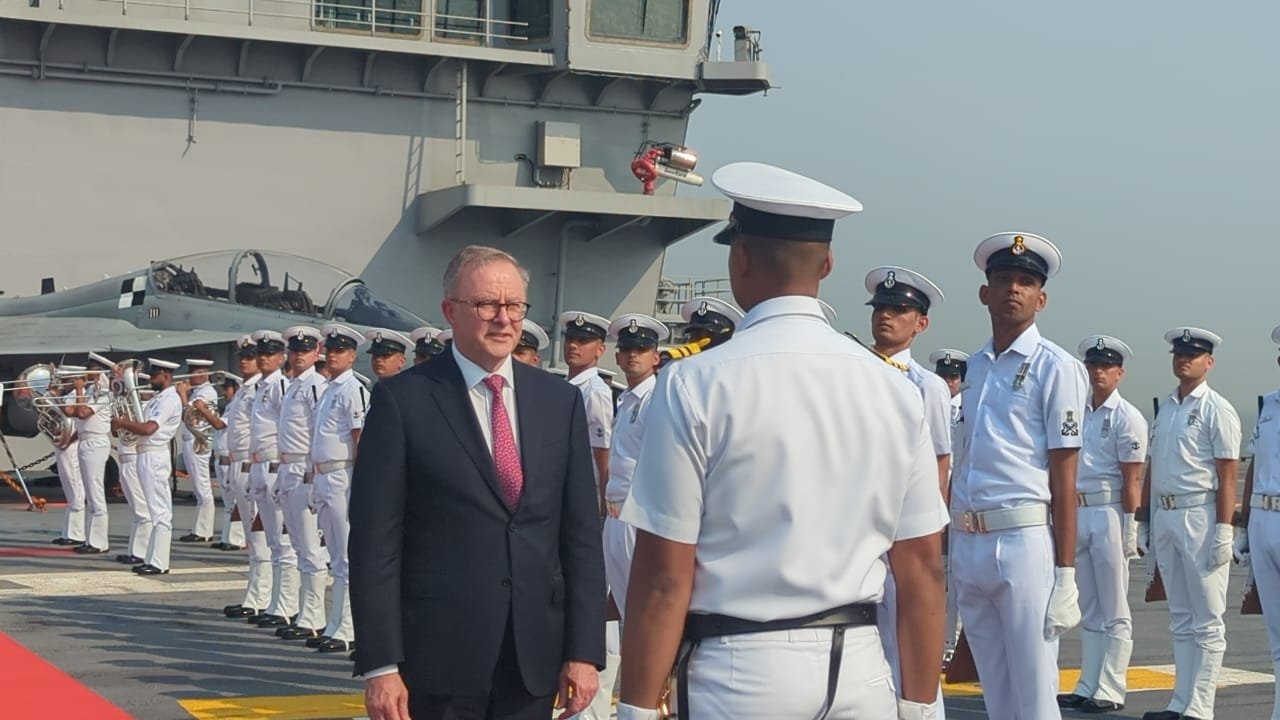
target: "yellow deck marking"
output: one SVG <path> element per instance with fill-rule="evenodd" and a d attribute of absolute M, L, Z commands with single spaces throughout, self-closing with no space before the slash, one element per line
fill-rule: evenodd
<path fill-rule="evenodd" d="M 1164 668 L 1130 667 L 1127 674 L 1128 689 L 1132 691 L 1155 690 L 1172 690 L 1174 686 L 1174 676 L 1170 667 L 1167 672 Z M 982 695 L 981 686 L 977 683 L 947 683 L 943 682 L 943 692 L 945 696 L 969 697 Z M 1059 676 L 1059 687 L 1063 693 L 1071 692 L 1078 680 L 1080 673 L 1079 669 L 1062 669 Z"/>
<path fill-rule="evenodd" d="M 365 715 L 363 694 L 327 694 L 323 695 L 242 697 L 179 700 L 179 704 L 196 720 L 250 720 L 264 718 L 275 720 L 312 720 L 361 717 Z"/>

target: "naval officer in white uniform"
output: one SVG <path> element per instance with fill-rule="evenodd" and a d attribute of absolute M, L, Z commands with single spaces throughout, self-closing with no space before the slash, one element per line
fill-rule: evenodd
<path fill-rule="evenodd" d="M 281 406 L 289 381 L 283 371 L 285 341 L 281 333 L 270 330 L 258 330 L 252 336 L 258 344 L 258 368 L 263 375 L 253 399 L 250 426 L 250 448 L 252 456 L 248 488 L 256 506 L 270 551 L 272 579 L 270 601 L 262 616 L 249 619 L 251 623 L 264 628 L 287 627 L 289 618 L 296 614 L 300 580 L 297 569 L 297 556 L 284 526 L 283 511 L 277 492 L 279 458 L 278 433 Z"/>
<path fill-rule="evenodd" d="M 515 360 L 536 367 L 541 367 L 542 363 L 541 353 L 549 348 L 551 344 L 549 336 L 541 327 L 526 317 L 522 324 L 521 337 L 512 355 Z"/>
<path fill-rule="evenodd" d="M 221 427 L 214 426 L 212 449 L 214 460 L 214 477 L 218 485 L 223 506 L 221 514 L 219 540 L 211 544 L 212 548 L 225 551 L 234 551 L 243 549 L 245 543 L 242 523 L 234 519 L 235 497 L 230 486 L 229 476 L 231 465 L 226 418 L 231 401 L 244 383 L 243 377 L 226 371 L 217 387 L 222 399 L 219 416 Z M 239 370 L 244 371 L 244 361 L 241 359 Z"/>
<path fill-rule="evenodd" d="M 728 267 L 735 299 L 748 310 L 732 341 L 672 364 L 661 372 L 647 414 L 645 440 L 621 519 L 638 529 L 624 626 L 621 720 L 657 717 L 659 697 L 684 633 L 691 642 L 680 663 L 679 708 L 684 718 L 936 718 L 938 663 L 942 651 L 943 595 L 939 532 L 947 523 L 919 392 L 893 369 L 831 328 L 816 301 L 820 282 L 834 266 L 830 246 L 835 219 L 862 209 L 857 200 L 818 182 L 768 165 L 736 162 L 717 171 L 712 182 L 735 202 L 729 225 L 715 239 L 730 244 Z M 903 682 L 898 696 L 875 626 L 875 605 L 883 592 L 886 553 L 904 601 L 898 609 Z"/>
<path fill-rule="evenodd" d="M 179 542 L 211 542 L 216 512 L 211 481 L 211 463 L 212 443 L 202 452 L 197 452 L 195 435 L 185 425 L 180 430 L 181 444 L 184 464 L 191 481 L 197 504 L 194 524 L 191 532 L 179 538 Z M 210 425 L 210 434 L 223 422 L 213 414 L 217 404 L 217 391 L 210 381 L 210 370 L 214 361 L 206 359 L 186 359 L 187 364 L 192 376 L 188 389 L 179 388 L 179 395 L 186 394 L 186 404 L 196 409 Z"/>
<path fill-rule="evenodd" d="M 946 384 L 951 397 L 950 426 L 950 435 L 953 449 L 959 446 L 963 429 L 962 390 L 967 370 L 968 353 L 953 348 L 943 348 L 930 353 L 929 362 L 934 364 L 934 371 Z M 950 558 L 946 554 L 947 583 L 946 624 L 944 660 L 944 668 L 952 658 L 961 628 L 958 609 L 957 596 L 952 579 Z M 944 492 L 948 505 L 950 504 L 949 477 Z"/>
<path fill-rule="evenodd" d="M 1076 538 L 1076 474 L 1087 385 L 1084 366 L 1065 350 L 1041 336 L 1034 319 L 1048 302 L 1043 284 L 1061 268 L 1061 253 L 1050 241 L 1031 233 L 1005 232 L 986 238 L 975 250 L 974 261 L 987 277 L 978 295 L 991 317 L 992 338 L 968 360 L 968 386 L 963 392 L 964 433 L 951 483 L 952 534 L 949 556 L 959 611 L 981 680 L 987 711 L 995 720 L 1042 720 L 1061 717 L 1056 698 L 1058 691 L 1058 637 L 1076 625 L 1080 618 L 1074 570 Z"/>
<path fill-rule="evenodd" d="M 437 339 L 441 331 L 433 326 L 427 325 L 414 329 L 408 337 L 414 344 L 414 366 L 428 361 L 446 350 L 444 344 Z"/>
<path fill-rule="evenodd" d="M 228 453 L 230 461 L 228 481 L 234 495 L 248 550 L 248 574 L 245 597 L 240 604 L 225 606 L 224 613 L 229 617 L 253 618 L 264 612 L 270 603 L 272 588 L 271 555 L 261 523 L 258 519 L 256 502 L 249 488 L 252 459 L 251 443 L 253 406 L 262 374 L 258 367 L 258 344 L 250 334 L 239 338 L 237 352 L 240 372 L 246 379 L 226 408 Z"/>
<path fill-rule="evenodd" d="M 74 413 L 78 446 L 79 469 L 85 489 L 89 519 L 86 543 L 73 551 L 83 554 L 105 553 L 108 549 L 108 526 L 109 520 L 105 490 L 105 467 L 111 451 L 110 423 L 112 414 L 108 380 L 105 374 L 113 368 L 110 361 L 92 351 L 89 355 L 89 367 L 86 374 L 73 379 Z"/>
<path fill-rule="evenodd" d="M 1175 667 L 1175 688 L 1165 711 L 1145 713 L 1144 720 L 1209 720 L 1213 719 L 1216 684 L 1226 646 L 1224 615 L 1233 539 L 1232 522 L 1234 513 L 1241 434 L 1239 415 L 1226 399 L 1208 386 L 1207 377 L 1214 364 L 1213 350 L 1223 342 L 1215 333 L 1192 327 L 1178 327 L 1167 332 L 1164 339 L 1171 344 L 1173 372 L 1179 387 L 1161 402 L 1152 427 L 1147 477 L 1143 492 L 1148 511 L 1139 530 L 1139 550 L 1153 551 L 1168 598 Z"/>
<path fill-rule="evenodd" d="M 570 311 L 561 314 L 558 321 L 562 327 L 564 339 L 563 356 L 568 368 L 567 380 L 580 390 L 585 405 L 588 432 L 600 502 L 601 516 L 605 515 L 605 489 L 608 480 L 609 452 L 611 445 L 614 403 L 612 390 L 598 373 L 598 363 L 603 354 L 610 321 L 598 315 L 580 311 Z"/>
<path fill-rule="evenodd" d="M 1280 389 L 1264 396 L 1261 411 L 1250 444 L 1251 461 L 1246 478 L 1241 528 L 1236 531 L 1235 548 L 1238 561 L 1251 563 L 1260 601 L 1264 607 L 1280 608 Z M 1269 638 L 1275 676 L 1280 679 L 1280 612 L 1263 614 Z M 1280 683 L 1276 683 L 1271 720 L 1280 720 Z M 1280 344 L 1280 326 L 1271 331 L 1272 343 Z"/>
<path fill-rule="evenodd" d="M 1093 714 L 1123 710 L 1127 688 L 1127 670 L 1133 645 L 1131 614 L 1127 596 L 1129 584 L 1129 559 L 1137 556 L 1137 526 L 1135 516 L 1139 503 L 1149 424 L 1135 406 L 1123 398 L 1117 388 L 1124 375 L 1124 364 L 1132 358 L 1132 350 L 1122 341 L 1109 335 L 1093 335 L 1082 340 L 1077 351 L 1086 365 L 1092 392 L 1084 413 L 1083 446 L 1078 460 L 1076 569 L 1082 615 L 1081 628 L 1082 672 L 1072 693 L 1058 696 L 1058 706 Z"/>

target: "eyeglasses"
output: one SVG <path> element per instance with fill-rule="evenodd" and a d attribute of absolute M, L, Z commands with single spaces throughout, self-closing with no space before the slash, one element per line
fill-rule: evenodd
<path fill-rule="evenodd" d="M 501 303 L 495 300 L 466 300 L 452 297 L 451 301 L 472 306 L 478 318 L 484 321 L 492 321 L 497 318 L 500 310 L 505 310 L 509 321 L 521 321 L 526 317 L 531 305 L 526 302 Z"/>

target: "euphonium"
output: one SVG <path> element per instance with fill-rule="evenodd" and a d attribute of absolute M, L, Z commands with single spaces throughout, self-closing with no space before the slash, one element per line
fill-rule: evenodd
<path fill-rule="evenodd" d="M 182 421 L 194 439 L 193 448 L 196 454 L 200 455 L 210 452 L 212 447 L 212 426 L 194 405 L 188 405 L 183 409 Z"/>
<path fill-rule="evenodd" d="M 16 402 L 34 409 L 37 414 L 37 427 L 59 449 L 66 449 L 74 438 L 75 428 L 73 420 L 62 411 L 62 398 L 52 395 L 52 385 L 56 372 L 55 366 L 48 364 L 36 364 L 25 369 L 13 382 Z"/>
<path fill-rule="evenodd" d="M 141 423 L 145 421 L 137 380 L 137 375 L 142 363 L 136 360 L 126 360 L 117 363 L 113 370 L 109 388 L 110 392 L 113 417 Z M 139 439 L 135 433 L 119 429 L 117 436 L 122 444 L 129 446 L 135 446 Z"/>

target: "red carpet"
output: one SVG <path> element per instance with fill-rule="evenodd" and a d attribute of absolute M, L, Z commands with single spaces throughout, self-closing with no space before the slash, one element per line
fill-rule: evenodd
<path fill-rule="evenodd" d="M 70 546 L 52 546 L 48 547 L 0 547 L 0 558 L 7 557 L 76 557 L 76 554 L 71 550 Z"/>
<path fill-rule="evenodd" d="M 0 716 L 7 718 L 38 718 L 42 720 L 131 720 L 129 715 L 60 670 L 20 645 L 7 635 L 0 632 L 0 693 L 4 698 Z"/>

